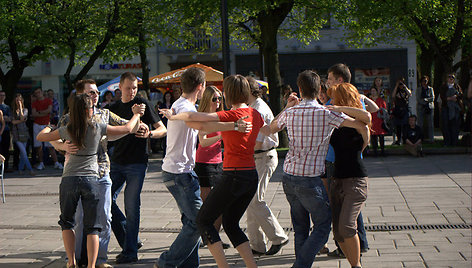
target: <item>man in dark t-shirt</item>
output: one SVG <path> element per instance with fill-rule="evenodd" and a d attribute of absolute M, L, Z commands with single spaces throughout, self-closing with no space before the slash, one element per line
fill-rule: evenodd
<path fill-rule="evenodd" d="M 121 99 L 109 106 L 109 110 L 122 118 L 129 120 L 133 115 L 131 108 L 134 104 L 145 104 L 146 108 L 145 112 L 141 119 L 144 124 L 153 126 L 154 130 L 145 129 L 139 131 L 137 136 L 130 134 L 114 142 L 114 147 L 111 159 L 111 166 L 110 175 L 112 182 L 112 220 L 111 225 L 118 242 L 122 248 L 122 252 L 117 256 L 116 263 L 131 263 L 137 261 L 137 252 L 138 236 L 140 217 L 140 196 L 146 172 L 149 153 L 148 143 L 147 138 L 160 138 L 166 135 L 166 129 L 153 107 L 147 100 L 136 96 L 137 90 L 137 78 L 135 74 L 128 72 L 121 76 L 119 87 L 122 93 Z M 126 215 L 121 211 L 116 202 L 118 195 L 126 182 L 126 187 L 124 193 L 125 207 Z"/>
<path fill-rule="evenodd" d="M 408 152 L 414 156 L 417 156 L 421 157 L 425 155 L 423 155 L 422 146 L 423 134 L 421 129 L 416 123 L 416 119 L 417 119 L 415 115 L 411 115 L 409 118 L 409 122 L 408 126 L 405 127 L 403 131 L 404 143 L 404 147 Z"/>

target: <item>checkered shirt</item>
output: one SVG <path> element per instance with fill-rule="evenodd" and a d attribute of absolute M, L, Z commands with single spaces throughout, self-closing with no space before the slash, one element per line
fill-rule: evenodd
<path fill-rule="evenodd" d="M 103 109 L 95 108 L 94 111 L 94 115 L 93 120 L 96 120 L 97 123 L 105 123 L 113 126 L 124 125 L 129 121 L 122 118 L 107 109 Z M 98 149 L 98 162 L 99 170 L 98 170 L 100 178 L 109 173 L 110 169 L 110 161 L 107 152 L 107 142 L 108 144 L 107 136 L 103 136 L 100 142 L 100 145 Z M 65 114 L 67 115 L 62 116 L 58 124 L 58 127 L 67 125 L 69 121 L 69 114 Z"/>
<path fill-rule="evenodd" d="M 289 140 L 289 149 L 284 162 L 283 169 L 285 173 L 296 176 L 314 177 L 319 176 L 324 173 L 326 156 L 329 143 L 330 137 L 334 129 L 339 127 L 342 122 L 348 117 L 344 114 L 330 111 L 323 106 L 319 105 L 316 100 L 304 100 L 297 105 L 282 112 L 277 121 L 278 127 L 286 126 Z"/>

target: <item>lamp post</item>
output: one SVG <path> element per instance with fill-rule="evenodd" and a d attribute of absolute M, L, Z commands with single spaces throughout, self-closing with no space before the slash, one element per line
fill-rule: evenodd
<path fill-rule="evenodd" d="M 221 0 L 221 16 L 222 38 L 222 47 L 223 65 L 223 69 L 224 77 L 226 77 L 230 75 L 230 59 L 229 38 L 228 21 L 227 0 Z"/>

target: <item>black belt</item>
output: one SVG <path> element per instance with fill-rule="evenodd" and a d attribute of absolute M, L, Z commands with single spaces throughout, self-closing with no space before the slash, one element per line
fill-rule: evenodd
<path fill-rule="evenodd" d="M 276 148 L 274 147 L 271 148 L 266 150 L 256 150 L 255 149 L 254 154 L 257 154 L 267 152 L 272 150 Z"/>

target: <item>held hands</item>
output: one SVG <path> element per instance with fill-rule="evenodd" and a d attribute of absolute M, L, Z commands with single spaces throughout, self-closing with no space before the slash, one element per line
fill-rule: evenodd
<path fill-rule="evenodd" d="M 172 120 L 171 118 L 174 113 L 174 110 L 172 109 L 158 109 L 160 114 L 161 114 L 165 117 L 170 120 Z"/>
<path fill-rule="evenodd" d="M 244 121 L 244 119 L 246 119 L 250 116 L 246 116 L 239 119 L 234 123 L 236 123 L 238 128 L 237 131 L 244 133 L 249 133 L 252 129 L 252 124 L 253 123 Z"/>
<path fill-rule="evenodd" d="M 139 125 L 139 127 L 135 135 L 138 138 L 147 138 L 149 136 L 150 132 L 149 127 L 145 124 L 141 122 Z"/>
<path fill-rule="evenodd" d="M 132 107 L 133 114 L 140 114 L 138 115 L 143 116 L 145 112 L 146 106 L 145 104 L 134 104 Z"/>

